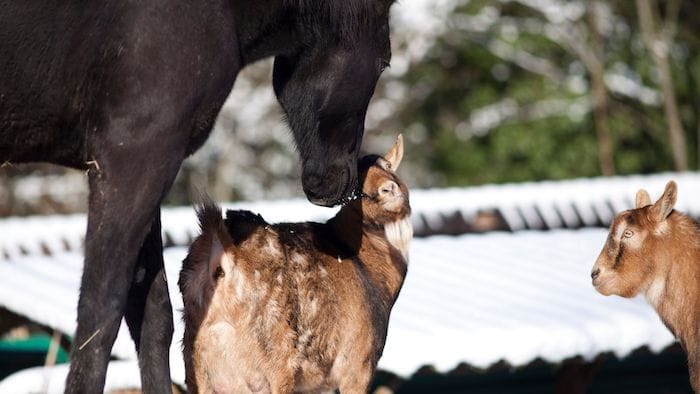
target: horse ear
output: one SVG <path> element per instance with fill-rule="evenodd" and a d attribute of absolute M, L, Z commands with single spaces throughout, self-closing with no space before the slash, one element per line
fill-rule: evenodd
<path fill-rule="evenodd" d="M 398 168 L 402 159 L 403 153 L 403 139 L 402 134 L 399 134 L 395 143 L 390 150 L 386 153 L 384 157 L 391 165 L 391 170 L 395 172 Z"/>
<path fill-rule="evenodd" d="M 649 193 L 645 190 L 644 189 L 640 189 L 637 193 L 636 195 L 635 208 L 639 209 L 649 205 L 651 205 L 651 201 Z"/>
<path fill-rule="evenodd" d="M 655 210 L 657 221 L 663 221 L 668 217 L 672 211 L 675 205 L 677 197 L 677 184 L 673 181 L 669 181 L 666 186 L 664 191 L 662 195 L 656 202 L 653 207 L 654 212 Z"/>

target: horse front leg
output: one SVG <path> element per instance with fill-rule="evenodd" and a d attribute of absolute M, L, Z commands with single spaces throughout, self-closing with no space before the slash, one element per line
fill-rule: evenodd
<path fill-rule="evenodd" d="M 142 390 L 147 393 L 158 392 L 171 385 L 169 364 L 162 361 L 169 359 L 169 351 L 172 338 L 173 326 L 172 308 L 169 296 L 162 251 L 160 211 L 157 210 L 148 234 L 140 250 L 134 275 L 128 297 L 125 318 L 138 353 L 141 376 Z"/>
<path fill-rule="evenodd" d="M 171 143 L 165 146 L 164 139 L 154 135 L 152 141 L 136 140 L 129 146 L 124 143 L 117 148 L 113 146 L 104 149 L 95 156 L 95 163 L 90 172 L 90 190 L 87 232 L 85 244 L 85 260 L 78 306 L 78 322 L 70 356 L 71 364 L 66 385 L 66 393 L 94 393 L 102 391 L 111 350 L 125 312 L 139 254 L 147 235 L 151 232 L 160 202 L 172 183 L 184 156 L 184 144 Z M 153 384 L 161 384 L 169 372 L 167 351 L 160 351 L 144 358 L 158 380 Z M 167 314 L 147 321 L 146 325 L 163 324 L 166 331 L 171 329 L 172 322 L 171 311 L 162 305 L 146 306 L 146 310 Z M 165 287 L 153 279 L 153 297 L 148 296 L 154 303 L 165 302 L 161 292 Z M 170 392 L 170 381 L 168 376 L 167 387 L 152 388 L 150 384 L 145 385 L 155 391 Z M 159 241 L 150 239 L 146 249 L 153 253 Z M 167 339 L 172 332 L 168 331 L 161 334 Z M 140 348 L 143 354 L 143 340 Z M 151 367 L 152 363 L 159 366 Z"/>

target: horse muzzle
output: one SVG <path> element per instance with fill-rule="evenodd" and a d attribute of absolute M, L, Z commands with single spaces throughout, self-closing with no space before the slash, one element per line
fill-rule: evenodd
<path fill-rule="evenodd" d="M 344 203 L 354 198 L 357 185 L 357 178 L 356 171 L 353 171 L 352 166 L 344 165 L 331 165 L 326 167 L 325 171 L 309 169 L 305 165 L 302 174 L 302 184 L 304 192 L 310 202 L 316 205 L 330 207 Z"/>

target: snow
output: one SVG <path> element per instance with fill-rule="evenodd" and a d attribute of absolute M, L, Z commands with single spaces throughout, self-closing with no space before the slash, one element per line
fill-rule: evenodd
<path fill-rule="evenodd" d="M 391 66 L 387 71 L 391 75 L 396 77 L 401 76 L 408 71 L 410 64 L 421 60 L 433 45 L 437 38 L 444 34 L 449 27 L 446 23 L 448 16 L 460 2 L 456 0 L 412 0 L 399 3 L 391 9 L 392 37 L 393 44 Z"/>
<path fill-rule="evenodd" d="M 678 183 L 679 195 L 676 208 L 693 216 L 700 216 L 700 201 L 692 197 L 700 193 L 700 174 L 687 172 L 615 177 L 584 178 L 562 181 L 535 182 L 438 189 L 411 190 L 412 222 L 418 232 L 423 231 L 426 225 L 432 229 L 440 228 L 448 217 L 458 214 L 467 220 L 482 211 L 499 210 L 511 230 L 555 228 L 575 228 L 609 223 L 615 213 L 632 207 L 636 190 L 646 188 L 654 198 L 660 195 L 666 182 L 672 179 Z M 0 257 L 13 258 L 27 254 L 36 255 L 60 253 L 66 251 L 81 251 L 86 227 L 85 215 L 56 216 L 0 219 Z M 261 214 L 269 222 L 324 221 L 336 214 L 337 209 L 314 206 L 304 199 L 260 201 L 223 204 L 224 209 L 246 209 Z M 189 207 L 165 207 L 162 212 L 163 237 L 173 245 L 187 245 L 198 231 L 193 209 Z"/>
<path fill-rule="evenodd" d="M 427 223 L 439 224 L 440 217 L 460 211 L 463 216 L 469 216 L 483 210 L 496 209 L 500 211 L 511 229 L 516 230 L 527 229 L 560 228 L 565 224 L 570 227 L 581 227 L 594 225 L 598 222 L 608 224 L 616 212 L 632 208 L 635 194 L 640 188 L 646 188 L 654 199 L 660 195 L 666 183 L 673 178 L 679 185 L 679 194 L 676 209 L 694 216 L 700 215 L 700 202 L 693 198 L 700 190 L 700 175 L 693 173 L 663 173 L 663 174 L 614 177 L 584 178 L 562 181 L 531 182 L 463 188 L 419 190 L 410 192 L 414 226 L 420 229 L 422 225 L 421 218 L 426 218 Z"/>
<path fill-rule="evenodd" d="M 599 353 L 611 351 L 621 358 L 643 345 L 657 352 L 672 343 L 673 339 L 650 306 L 641 298 L 627 300 L 617 297 L 604 297 L 596 293 L 590 283 L 590 269 L 607 235 L 603 228 L 544 232 L 532 231 L 451 237 L 440 236 L 415 240 L 411 248 L 409 273 L 391 318 L 388 339 L 379 367 L 404 376 L 409 375 L 422 365 L 431 365 L 441 372 L 448 372 L 461 362 L 483 369 L 502 359 L 514 366 L 521 366 L 538 358 L 554 363 L 579 355 L 590 360 Z"/>
<path fill-rule="evenodd" d="M 0 382 L 0 394 L 42 393 L 45 394 L 61 394 L 64 392 L 66 376 L 68 371 L 68 364 L 63 364 L 48 368 L 40 367 L 36 367 L 23 370 L 12 375 Z M 138 364 L 136 361 L 110 361 L 105 382 L 104 392 L 135 387 L 140 387 L 140 382 Z"/>
<path fill-rule="evenodd" d="M 27 254 L 38 255 L 63 251 L 80 249 L 86 228 L 85 215 L 77 215 L 19 218 L 5 218 L 0 223 L 0 233 L 4 234 L 0 242 L 0 257 L 5 256 L 11 258 Z"/>

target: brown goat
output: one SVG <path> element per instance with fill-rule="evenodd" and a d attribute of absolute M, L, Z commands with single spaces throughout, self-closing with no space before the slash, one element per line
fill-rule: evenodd
<path fill-rule="evenodd" d="M 655 309 L 664 323 L 679 341 L 687 353 L 691 383 L 695 392 L 700 392 L 700 228 L 694 220 L 674 210 L 677 194 L 676 182 L 670 181 L 658 201 L 652 205 L 649 195 L 644 189 L 637 191 L 635 209 L 622 212 L 613 220 L 608 238 L 592 270 L 592 282 L 597 291 L 604 295 L 614 294 L 624 297 L 632 297 L 642 292 L 648 301 Z"/>
<path fill-rule="evenodd" d="M 364 157 L 360 162 L 361 197 L 349 202 L 329 222 L 268 224 L 259 216 L 246 211 L 228 211 L 224 221 L 219 207 L 207 202 L 198 211 L 202 234 L 194 241 L 184 262 L 178 283 L 183 296 L 185 331 L 183 342 L 187 384 L 189 391 L 222 393 L 259 392 L 288 393 L 293 391 L 318 392 L 339 389 L 343 393 L 366 393 L 385 342 L 390 311 L 400 291 L 407 269 L 406 254 L 412 234 L 407 187 L 395 174 L 403 154 L 402 140 L 400 135 L 395 145 L 384 157 L 373 155 Z"/>

